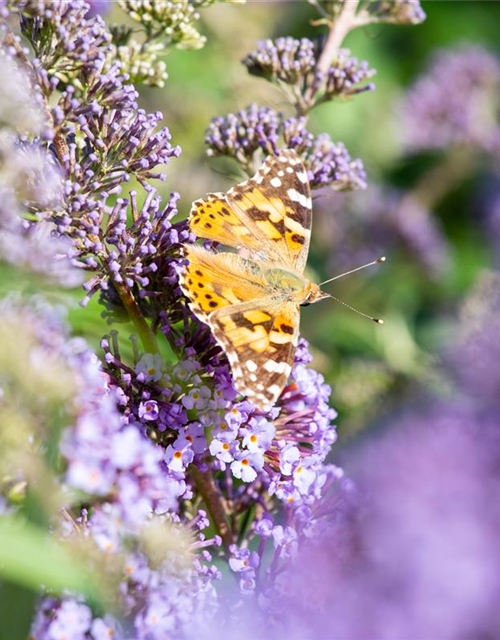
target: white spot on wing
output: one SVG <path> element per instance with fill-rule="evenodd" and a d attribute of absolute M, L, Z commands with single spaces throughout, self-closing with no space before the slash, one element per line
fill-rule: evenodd
<path fill-rule="evenodd" d="M 291 200 L 300 204 L 304 207 L 311 208 L 312 206 L 311 198 L 310 198 L 305 195 L 300 193 L 296 190 L 291 188 L 292 189 L 288 189 L 287 193 Z"/>
<path fill-rule="evenodd" d="M 285 362 L 276 362 L 272 360 L 268 360 L 264 365 L 265 370 L 271 373 L 277 373 L 281 374 L 282 373 L 289 372 L 291 368 L 289 364 Z"/>
<path fill-rule="evenodd" d="M 274 187 L 280 187 L 282 183 L 280 179 L 277 177 L 275 177 L 270 180 L 270 184 Z"/>
<path fill-rule="evenodd" d="M 252 360 L 247 360 L 246 365 L 247 369 L 251 372 L 255 372 L 257 370 L 257 366 L 255 362 Z"/>
<path fill-rule="evenodd" d="M 280 393 L 281 392 L 281 388 L 276 384 L 269 386 L 268 391 L 269 395 L 273 397 L 277 397 Z"/>

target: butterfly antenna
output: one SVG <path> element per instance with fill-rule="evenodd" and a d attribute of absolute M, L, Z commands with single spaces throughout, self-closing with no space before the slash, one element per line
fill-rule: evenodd
<path fill-rule="evenodd" d="M 361 316 L 366 318 L 380 325 L 384 324 L 384 321 L 382 319 L 376 318 L 362 312 L 341 300 L 330 294 L 325 294 L 325 296 L 331 298 L 342 305 Z"/>
<path fill-rule="evenodd" d="M 386 258 L 383 256 L 375 260 L 368 263 L 353 269 L 338 275 L 319 284 L 320 287 L 326 284 L 363 269 L 373 265 L 381 263 L 386 261 Z M 363 315 L 365 314 L 360 314 Z"/>

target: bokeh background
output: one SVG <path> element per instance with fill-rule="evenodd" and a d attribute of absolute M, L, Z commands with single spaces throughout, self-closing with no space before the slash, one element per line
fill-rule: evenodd
<path fill-rule="evenodd" d="M 373 25 L 350 33 L 344 43 L 355 57 L 377 70 L 375 88 L 349 100 L 328 102 L 313 110 L 307 127 L 314 133 L 326 132 L 365 164 L 368 188 L 351 194 L 323 190 L 315 196 L 313 231 L 307 275 L 317 283 L 385 254 L 387 262 L 329 284 L 326 290 L 361 311 L 385 319 L 381 327 L 328 300 L 302 311 L 302 335 L 310 342 L 314 364 L 332 388 L 332 405 L 338 410 L 338 438 L 329 460 L 344 467 L 348 478 L 372 499 L 370 514 L 341 519 L 322 555 L 313 557 L 314 595 L 322 591 L 327 615 L 318 618 L 318 638 L 328 628 L 335 638 L 411 638 L 416 640 L 498 638 L 499 550 L 499 492 L 500 340 L 500 60 L 498 46 L 500 2 L 422 1 L 428 19 L 418 26 Z M 323 29 L 310 24 L 318 15 L 308 2 L 249 2 L 245 4 L 219 4 L 203 9 L 200 30 L 208 38 L 205 48 L 193 51 L 173 50 L 165 59 L 169 78 L 163 89 L 140 88 L 140 104 L 149 112 L 160 110 L 176 144 L 182 147 L 182 156 L 168 167 L 167 182 L 155 185 L 163 195 L 180 192 L 180 217 L 187 217 L 192 201 L 210 191 L 225 191 L 244 177 L 230 161 L 206 157 L 205 130 L 213 117 L 235 112 L 253 102 L 293 115 L 281 92 L 269 83 L 249 75 L 240 60 L 262 39 L 283 36 L 314 37 Z M 66 312 L 74 335 L 82 336 L 98 354 L 104 328 L 98 296 L 81 308 L 82 289 L 61 290 L 0 264 L 0 297 L 39 294 Z M 112 2 L 98 1 L 109 24 L 125 16 Z M 302 595 L 291 591 L 289 611 L 299 607 Z M 302 563 L 306 576 L 297 575 L 300 586 L 311 576 L 309 561 Z M 133 326 L 119 326 L 122 337 L 134 332 Z M 14 609 L 4 597 L 3 611 Z"/>
<path fill-rule="evenodd" d="M 490 68 L 497 50 L 500 3 L 455 1 L 423 2 L 428 20 L 415 27 L 373 25 L 350 33 L 345 42 L 351 53 L 377 70 L 376 89 L 349 100 L 323 104 L 311 113 L 309 128 L 315 133 L 327 131 L 335 141 L 344 141 L 351 155 L 363 159 L 368 177 L 368 188 L 351 196 L 327 191 L 315 199 L 313 237 L 308 268 L 310 277 L 319 282 L 384 254 L 388 262 L 329 285 L 328 291 L 364 312 L 384 318 L 384 327 L 375 325 L 329 300 L 302 311 L 302 333 L 312 345 L 316 366 L 333 388 L 332 401 L 339 413 L 338 426 L 341 445 L 384 422 L 386 416 L 435 397 L 452 398 L 457 392 L 445 362 L 465 329 L 462 309 L 470 296 L 481 296 L 498 258 L 500 227 L 495 227 L 495 199 L 500 198 L 500 167 L 484 144 L 450 139 L 429 148 L 412 139 L 413 129 L 440 130 L 435 117 L 426 115 L 426 104 L 442 104 L 442 129 L 448 130 L 446 112 L 459 131 L 472 127 L 452 111 L 457 104 L 473 111 L 473 122 L 492 121 L 484 134 L 493 140 L 500 101 L 499 68 Z M 236 165 L 206 158 L 203 134 L 212 117 L 238 111 L 253 101 L 286 112 L 289 108 L 280 91 L 266 81 L 250 76 L 240 61 L 262 38 L 316 36 L 321 29 L 310 24 L 317 14 L 306 2 L 258 2 L 214 5 L 202 12 L 202 31 L 208 38 L 204 49 L 189 52 L 174 50 L 165 58 L 169 78 L 163 89 L 142 89 L 140 103 L 147 111 L 160 110 L 183 154 L 170 168 L 161 192 L 179 191 L 181 215 L 187 216 L 192 201 L 210 191 L 225 190 L 243 177 Z M 75 331 L 97 349 L 102 332 L 101 310 L 96 296 L 83 311 L 78 305 L 81 293 L 75 292 L 68 316 Z M 443 74 L 448 80 L 447 85 L 411 88 L 423 76 L 431 75 L 436 56 L 447 56 L 452 56 Z M 106 19 L 111 24 L 119 9 L 110 4 Z M 11 278 L 2 278 L 3 286 L 13 287 Z M 475 86 L 480 97 L 470 99 Z M 463 80 L 466 67 L 472 79 Z"/>

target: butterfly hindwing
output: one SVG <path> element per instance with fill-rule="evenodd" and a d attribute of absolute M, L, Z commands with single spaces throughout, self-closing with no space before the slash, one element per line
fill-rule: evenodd
<path fill-rule="evenodd" d="M 208 321 L 214 336 L 226 353 L 231 366 L 234 383 L 239 392 L 247 396 L 254 403 L 263 405 L 275 402 L 286 384 L 292 368 L 298 338 L 299 318 L 299 309 L 297 304 L 271 298 L 256 300 L 251 308 L 247 305 L 234 305 L 211 315 Z"/>

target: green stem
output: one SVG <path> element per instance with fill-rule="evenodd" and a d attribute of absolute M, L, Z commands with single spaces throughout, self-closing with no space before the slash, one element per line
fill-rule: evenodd
<path fill-rule="evenodd" d="M 120 283 L 114 282 L 114 285 L 124 306 L 128 313 L 130 319 L 134 325 L 145 350 L 150 353 L 158 353 L 158 347 L 155 335 L 146 321 L 143 314 L 132 293 L 124 283 Z"/>
<path fill-rule="evenodd" d="M 417 184 L 409 191 L 408 197 L 415 200 L 428 209 L 433 209 L 442 198 L 465 179 L 470 172 L 471 167 L 474 163 L 475 159 L 469 148 L 455 149 L 448 153 L 441 162 L 424 174 Z"/>

